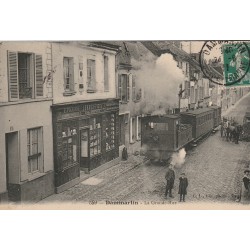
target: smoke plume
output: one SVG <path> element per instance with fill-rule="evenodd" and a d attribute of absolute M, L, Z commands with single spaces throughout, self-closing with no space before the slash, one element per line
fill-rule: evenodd
<path fill-rule="evenodd" d="M 141 104 L 141 112 L 144 114 L 156 114 L 160 115 L 165 114 L 167 110 L 179 107 L 178 106 L 178 97 L 179 85 L 184 81 L 185 77 L 181 69 L 177 67 L 177 63 L 170 54 L 163 54 L 156 60 L 143 60 L 143 62 L 134 61 L 132 65 L 136 65 L 141 69 L 137 71 L 136 76 L 137 82 L 139 86 L 144 92 L 144 100 Z"/>
<path fill-rule="evenodd" d="M 171 164 L 175 166 L 176 167 L 180 167 L 183 163 L 184 165 L 185 160 L 186 152 L 184 148 L 183 147 L 180 151 L 179 149 L 179 152 L 173 154 L 171 158 Z"/>

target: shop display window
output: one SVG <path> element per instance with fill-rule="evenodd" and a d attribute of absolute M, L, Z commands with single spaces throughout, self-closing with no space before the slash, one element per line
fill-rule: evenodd
<path fill-rule="evenodd" d="M 101 117 L 97 117 L 95 118 L 91 118 L 90 121 L 89 125 L 90 129 L 90 157 L 93 157 L 99 154 L 101 154 Z"/>
<path fill-rule="evenodd" d="M 105 135 L 106 139 L 106 151 L 110 150 L 114 148 L 115 148 L 115 115 L 113 114 L 109 114 L 108 116 L 107 114 L 107 118 L 106 129 L 105 127 L 106 131 Z"/>
<path fill-rule="evenodd" d="M 77 128 L 74 122 L 72 121 L 68 122 L 66 122 L 63 124 L 62 131 L 62 160 L 63 168 L 65 168 L 77 162 L 78 162 L 77 143 L 77 132 L 78 134 Z"/>

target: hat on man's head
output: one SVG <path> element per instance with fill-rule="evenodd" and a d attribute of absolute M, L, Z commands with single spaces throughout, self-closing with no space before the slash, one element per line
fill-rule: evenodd
<path fill-rule="evenodd" d="M 246 170 L 245 169 L 244 174 L 249 173 L 250 173 L 250 170 Z"/>
<path fill-rule="evenodd" d="M 184 171 L 182 174 L 181 172 L 181 175 L 185 175 Z"/>

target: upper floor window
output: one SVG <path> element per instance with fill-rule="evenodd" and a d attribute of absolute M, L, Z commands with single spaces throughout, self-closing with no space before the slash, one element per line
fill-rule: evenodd
<path fill-rule="evenodd" d="M 73 58 L 71 57 L 65 57 L 63 58 L 64 74 L 64 89 L 66 92 L 69 91 L 74 91 L 74 69 Z"/>
<path fill-rule="evenodd" d="M 109 60 L 108 56 L 104 56 L 104 91 L 109 91 L 109 66 L 108 64 Z"/>
<path fill-rule="evenodd" d="M 128 102 L 130 97 L 129 94 L 129 76 L 126 74 L 120 74 L 118 77 L 118 95 L 121 101 L 124 102 Z"/>
<path fill-rule="evenodd" d="M 140 101 L 142 96 L 141 97 L 142 93 L 141 88 L 138 88 L 138 85 L 136 83 L 136 76 L 134 75 L 132 75 L 132 99 L 135 103 L 136 102 Z"/>
<path fill-rule="evenodd" d="M 21 53 L 10 51 L 8 51 L 8 70 L 9 92 L 9 101 L 15 101 L 21 99 L 43 97 L 43 75 L 42 56 L 32 53 Z"/>
<path fill-rule="evenodd" d="M 95 60 L 92 59 L 88 59 L 87 62 L 87 91 L 90 92 L 95 92 L 96 90 L 96 64 Z"/>

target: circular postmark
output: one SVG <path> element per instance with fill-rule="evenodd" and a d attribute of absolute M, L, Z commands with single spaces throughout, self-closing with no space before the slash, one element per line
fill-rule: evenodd
<path fill-rule="evenodd" d="M 248 46 L 245 42 L 235 41 L 206 41 L 202 47 L 200 54 L 199 61 L 201 69 L 205 77 L 206 77 L 212 82 L 216 84 L 229 86 L 241 82 L 246 75 L 249 71 L 250 67 L 250 52 Z"/>

